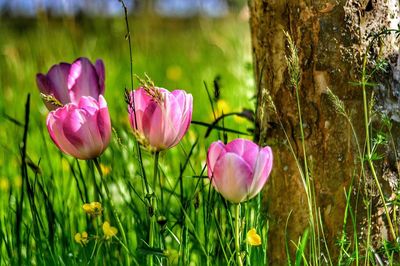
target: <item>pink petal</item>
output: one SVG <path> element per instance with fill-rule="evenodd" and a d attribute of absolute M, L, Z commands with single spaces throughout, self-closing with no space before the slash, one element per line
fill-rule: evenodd
<path fill-rule="evenodd" d="M 186 94 L 185 99 L 183 106 L 181 106 L 182 114 L 181 122 L 180 126 L 179 133 L 176 139 L 176 142 L 179 142 L 181 140 L 188 130 L 189 127 L 192 119 L 193 99 L 192 95 L 190 94 Z"/>
<path fill-rule="evenodd" d="M 106 101 L 105 100 L 101 94 L 99 97 L 99 105 L 100 109 L 98 113 L 97 120 L 97 124 L 102 140 L 104 146 L 108 146 L 111 136 L 111 124 L 110 117 Z"/>
<path fill-rule="evenodd" d="M 151 102 L 143 113 L 142 120 L 142 129 L 144 134 L 148 140 L 151 146 L 161 149 L 165 148 L 164 143 L 164 133 L 163 129 L 165 120 L 164 122 L 163 114 L 159 105 L 155 102 Z"/>
<path fill-rule="evenodd" d="M 273 154 L 271 148 L 267 146 L 260 150 L 259 155 L 258 154 L 254 173 L 253 182 L 251 186 L 250 191 L 249 199 L 250 199 L 257 195 L 261 190 L 265 184 L 269 176 L 272 169 L 273 161 Z"/>
<path fill-rule="evenodd" d="M 95 67 L 91 63 L 87 58 L 79 58 L 72 64 L 70 70 L 68 78 L 68 88 L 70 93 L 71 101 L 77 104 L 82 96 L 91 96 L 97 100 L 99 95 L 101 91 L 99 84 L 98 78 Z"/>
<path fill-rule="evenodd" d="M 149 103 L 153 102 L 152 98 L 150 97 L 146 91 L 142 88 L 137 88 L 133 93 L 135 102 L 134 102 L 136 111 L 137 110 L 145 110 L 149 104 Z"/>
<path fill-rule="evenodd" d="M 211 180 L 212 176 L 212 172 L 213 174 L 215 164 L 220 156 L 225 154 L 225 145 L 220 141 L 215 141 L 217 142 L 213 142 L 210 146 L 207 153 L 207 160 L 208 176 Z"/>
<path fill-rule="evenodd" d="M 251 185 L 252 179 L 252 170 L 250 167 L 241 157 L 234 153 L 226 153 L 218 159 L 215 165 L 213 173 L 212 182 L 214 186 L 222 195 L 226 199 L 234 203 L 238 203 L 243 201 L 247 199 L 248 191 Z"/>
<path fill-rule="evenodd" d="M 50 86 L 48 83 L 47 77 L 44 75 L 39 73 L 36 77 L 36 82 L 40 92 L 46 95 L 52 95 Z M 58 107 L 45 100 L 43 100 L 48 110 L 54 110 Z"/>
<path fill-rule="evenodd" d="M 55 111 L 50 112 L 47 117 L 47 122 L 46 122 L 49 134 L 51 138 L 58 148 L 65 153 L 66 153 L 75 157 L 79 154 L 78 150 L 75 147 L 66 137 L 63 130 L 63 126 L 64 120 L 67 116 L 70 109 L 74 110 L 75 106 L 66 105 L 65 107 L 59 108 Z"/>
<path fill-rule="evenodd" d="M 69 103 L 70 99 L 67 88 L 67 81 L 70 65 L 66 63 L 61 63 L 58 65 L 53 65 L 46 75 L 38 74 L 36 78 L 37 84 L 41 92 L 47 95 L 51 95 L 53 96 L 64 105 Z M 46 106 L 51 110 L 52 110 L 58 107 L 46 102 Z"/>
<path fill-rule="evenodd" d="M 232 141 L 226 145 L 226 151 L 228 152 L 232 152 L 238 155 L 244 159 L 251 167 L 253 169 L 254 169 L 256 161 L 256 159 L 260 149 L 258 145 L 253 142 L 249 140 L 239 138 Z"/>
<path fill-rule="evenodd" d="M 103 61 L 101 59 L 97 59 L 99 60 L 96 60 L 95 67 L 98 78 L 99 88 L 100 88 L 99 93 L 100 94 L 104 94 L 105 88 L 105 69 Z"/>
<path fill-rule="evenodd" d="M 171 93 L 177 101 L 182 110 L 185 108 L 183 108 L 186 104 L 186 96 L 191 94 L 187 94 L 184 90 L 175 90 L 171 92 Z"/>
<path fill-rule="evenodd" d="M 163 121 L 163 126 L 162 130 L 163 134 L 163 143 L 166 148 L 170 148 L 178 144 L 180 140 L 179 136 L 180 134 L 182 119 L 182 112 L 178 103 L 175 98 L 172 94 L 168 92 L 169 93 L 164 93 L 164 99 L 160 107 L 162 113 Z M 158 134 L 155 131 L 154 134 Z"/>
<path fill-rule="evenodd" d="M 130 98 L 134 100 L 132 104 L 134 104 L 135 108 L 135 113 L 129 106 L 129 110 L 131 127 L 140 131 L 140 133 L 143 129 L 142 123 L 144 112 L 149 104 L 152 100 L 150 96 L 147 94 L 143 88 L 139 88 L 134 91 L 134 92 L 130 94 Z M 135 124 L 135 120 L 136 121 L 138 125 Z"/>

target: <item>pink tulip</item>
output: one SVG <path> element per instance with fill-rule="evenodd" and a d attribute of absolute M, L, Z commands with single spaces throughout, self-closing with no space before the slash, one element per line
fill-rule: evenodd
<path fill-rule="evenodd" d="M 272 168 L 273 156 L 271 148 L 269 146 L 262 148 L 251 141 L 243 139 L 237 139 L 225 145 L 221 141 L 213 142 L 208 149 L 207 157 L 208 175 L 215 189 L 226 199 L 234 203 L 239 203 L 250 199 L 254 197 L 260 192 L 268 178 Z"/>
<path fill-rule="evenodd" d="M 37 85 L 42 94 L 52 96 L 56 99 L 63 105 L 70 103 L 78 104 L 81 97 L 84 96 L 90 96 L 99 101 L 99 95 L 104 93 L 105 68 L 102 60 L 97 60 L 94 65 L 86 58 L 82 57 L 75 60 L 72 64 L 62 63 L 52 66 L 46 75 L 39 73 L 36 77 Z M 44 102 L 49 110 L 53 110 L 59 107 L 47 101 Z"/>
<path fill-rule="evenodd" d="M 111 134 L 111 124 L 107 104 L 101 94 L 98 101 L 89 96 L 85 96 L 81 97 L 78 103 L 70 103 L 49 113 L 47 119 L 47 128 L 52 139 L 59 149 L 65 153 L 79 159 L 92 159 L 100 156 L 107 147 L 109 143 Z"/>
<path fill-rule="evenodd" d="M 170 148 L 178 144 L 188 130 L 192 117 L 192 113 L 193 99 L 191 95 L 182 90 L 177 90 L 170 92 L 163 88 L 155 88 L 149 89 L 139 88 L 131 94 L 131 102 L 134 98 L 135 111 L 129 106 L 129 113 L 130 123 L 135 133 L 144 138 L 152 148 L 158 151 Z"/>

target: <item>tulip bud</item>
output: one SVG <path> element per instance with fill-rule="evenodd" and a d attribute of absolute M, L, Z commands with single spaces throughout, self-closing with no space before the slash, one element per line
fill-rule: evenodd
<path fill-rule="evenodd" d="M 147 146 L 151 149 L 158 151 L 170 148 L 178 144 L 188 130 L 192 117 L 192 111 L 193 99 L 191 95 L 182 90 L 177 90 L 170 92 L 166 89 L 154 87 L 155 88 L 143 88 L 141 87 L 131 93 L 130 98 L 129 115 L 130 123 L 135 135 Z"/>
<path fill-rule="evenodd" d="M 49 113 L 47 119 L 47 126 L 50 136 L 59 149 L 65 153 L 79 159 L 92 159 L 101 155 L 107 147 L 109 143 L 111 135 L 111 124 L 107 104 L 101 94 L 98 101 L 91 97 L 81 97 L 78 104 L 70 103 Z"/>
<path fill-rule="evenodd" d="M 239 203 L 250 199 L 254 197 L 260 192 L 268 178 L 272 168 L 273 156 L 271 148 L 269 146 L 262 148 L 251 141 L 243 139 L 236 139 L 226 145 L 220 141 L 214 142 L 210 145 L 207 155 L 208 176 L 216 190 L 226 199 L 234 203 Z"/>

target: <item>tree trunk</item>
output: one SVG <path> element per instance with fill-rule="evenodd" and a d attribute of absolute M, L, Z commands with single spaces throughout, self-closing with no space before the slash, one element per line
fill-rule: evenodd
<path fill-rule="evenodd" d="M 298 113 L 295 90 L 290 86 L 285 55 L 287 51 L 287 42 L 284 31 L 291 35 L 298 49 L 301 69 L 301 78 L 299 87 L 308 164 L 315 189 L 317 206 L 319 207 L 325 236 L 332 255 L 335 256 L 335 242 L 338 238 L 342 229 L 346 203 L 343 189 L 348 189 L 353 177 L 358 180 L 356 144 L 350 126 L 344 117 L 337 113 L 326 91 L 328 87 L 344 102 L 348 113 L 352 113 L 352 120 L 362 148 L 364 147 L 365 133 L 362 89 L 349 83 L 360 79 L 361 59 L 367 49 L 369 33 L 377 32 L 384 27 L 397 27 L 399 12 L 398 0 L 350 0 L 346 1 L 308 0 L 249 0 L 255 78 L 257 86 L 256 138 L 259 144 L 272 146 L 275 155 L 273 172 L 266 189 L 265 195 L 270 223 L 268 250 L 270 262 L 274 265 L 285 265 L 287 261 L 285 253 L 285 225 L 290 213 L 287 230 L 288 245 L 293 248 L 291 241 L 298 242 L 299 237 L 308 225 L 309 216 L 305 191 L 296 163 L 288 147 L 286 138 L 279 124 L 280 118 L 302 166 L 304 161 L 300 135 Z M 387 82 L 384 90 L 376 89 L 380 96 L 379 104 L 387 111 L 388 115 L 395 119 L 399 108 L 391 110 L 389 102 L 400 103 L 399 94 L 391 93 L 399 90 L 399 70 L 398 43 L 391 37 L 384 39 L 385 47 L 379 50 L 383 56 L 392 63 L 389 70 L 383 77 Z M 268 93 L 277 107 L 277 115 L 269 111 L 267 97 Z M 378 50 L 374 45 L 370 50 L 372 59 Z"/>

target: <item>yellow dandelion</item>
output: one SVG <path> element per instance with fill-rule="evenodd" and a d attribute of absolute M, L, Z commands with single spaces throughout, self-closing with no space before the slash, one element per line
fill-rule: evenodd
<path fill-rule="evenodd" d="M 105 238 L 107 240 L 114 236 L 118 233 L 118 230 L 114 227 L 112 227 L 109 223 L 109 222 L 105 221 L 107 222 L 104 222 L 102 227 Z"/>
<path fill-rule="evenodd" d="M 9 180 L 6 178 L 0 178 L 0 189 L 4 191 L 8 191 L 8 190 L 10 186 Z"/>
<path fill-rule="evenodd" d="M 246 242 L 250 245 L 253 246 L 258 246 L 262 244 L 260 235 L 258 235 L 255 229 L 256 228 L 253 228 L 247 232 Z"/>
<path fill-rule="evenodd" d="M 85 231 L 81 233 L 76 233 L 74 237 L 76 243 L 77 242 L 79 244 L 83 245 L 82 246 L 86 245 L 89 241 L 88 237 L 88 233 Z"/>
<path fill-rule="evenodd" d="M 101 203 L 97 202 L 92 202 L 90 203 L 84 203 L 82 207 L 85 212 L 86 213 L 94 217 L 99 216 L 102 214 L 103 209 Z"/>
<path fill-rule="evenodd" d="M 216 103 L 214 107 L 215 117 L 217 118 L 223 115 L 223 114 L 227 114 L 227 113 L 231 112 L 231 109 L 229 105 L 225 100 L 221 99 L 219 99 Z M 212 112 L 210 115 L 211 120 L 214 120 L 214 115 Z"/>
<path fill-rule="evenodd" d="M 103 164 L 100 164 L 100 167 L 102 172 L 104 176 L 108 175 L 111 171 L 111 167 L 107 166 Z"/>

